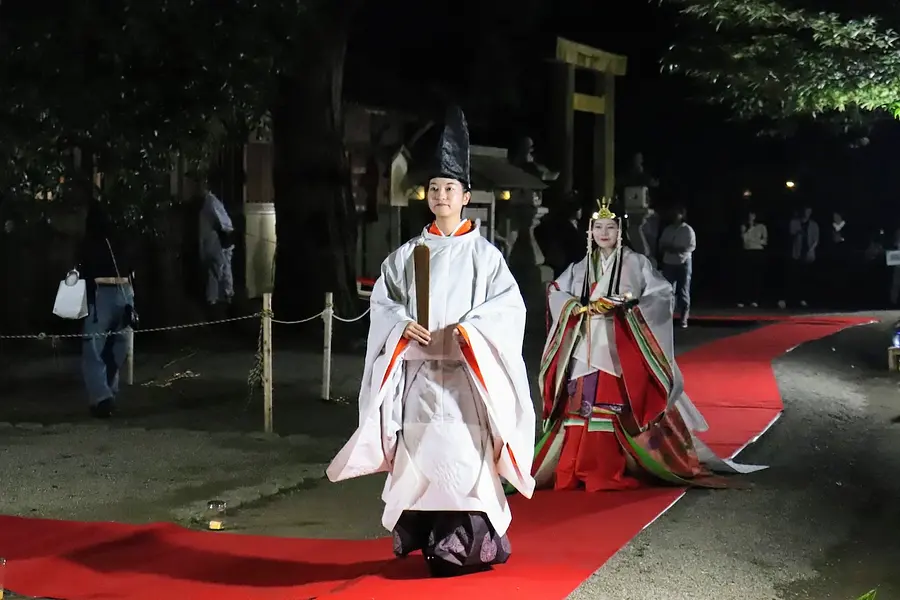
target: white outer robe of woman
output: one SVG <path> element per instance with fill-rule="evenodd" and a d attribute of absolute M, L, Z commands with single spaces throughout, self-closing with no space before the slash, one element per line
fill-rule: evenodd
<path fill-rule="evenodd" d="M 385 503 L 382 525 L 391 531 L 404 510 L 485 512 L 499 536 L 505 534 L 512 518 L 501 481 L 501 476 L 530 498 L 535 486 L 531 473 L 535 435 L 535 414 L 522 353 L 525 319 L 525 303 L 500 251 L 480 235 L 478 222 L 470 233 L 450 238 L 429 233 L 426 228 L 421 237 L 405 244 L 385 260 L 371 297 L 371 319 L 364 373 L 359 398 L 359 427 L 326 470 L 332 482 L 380 472 L 389 472 L 382 497 Z M 410 341 L 395 358 L 406 325 L 416 317 L 415 286 L 412 255 L 417 243 L 426 243 L 430 250 L 430 327 L 432 342 L 427 348 Z M 466 360 L 454 331 L 457 324 L 463 331 L 476 365 Z"/>
<path fill-rule="evenodd" d="M 708 423 L 684 391 L 684 379 L 675 359 L 674 336 L 672 322 L 674 298 L 672 285 L 654 268 L 647 257 L 624 247 L 621 279 L 619 294 L 639 299 L 639 306 L 646 322 L 673 368 L 674 378 L 668 405 L 674 404 L 691 433 L 699 460 L 713 471 L 728 473 L 749 473 L 766 468 L 761 466 L 743 465 L 719 457 L 694 434 L 708 430 Z M 573 352 L 571 378 L 583 377 L 599 370 L 618 377 L 622 374 L 615 346 L 613 324 L 602 315 L 594 315 L 591 319 L 590 360 L 586 336 L 579 340 Z M 554 328 L 564 304 L 573 297 L 580 297 L 586 271 L 587 257 L 568 267 L 557 280 L 549 295 L 549 302 Z M 615 261 L 615 252 L 602 261 L 601 273 L 590 299 L 593 301 L 607 295 Z"/>

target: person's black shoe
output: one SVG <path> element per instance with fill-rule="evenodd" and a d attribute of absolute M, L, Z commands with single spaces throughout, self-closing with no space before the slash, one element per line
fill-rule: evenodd
<path fill-rule="evenodd" d="M 112 416 L 114 407 L 112 399 L 106 399 L 90 407 L 91 417 L 102 419 L 107 419 Z"/>
<path fill-rule="evenodd" d="M 458 576 L 461 570 L 460 566 L 451 564 L 436 557 L 426 556 L 425 560 L 431 577 L 436 578 L 446 578 Z"/>
<path fill-rule="evenodd" d="M 474 574 L 491 570 L 491 565 L 480 564 L 464 566 L 454 564 L 433 556 L 426 556 L 426 562 L 431 578 L 451 578 Z"/>

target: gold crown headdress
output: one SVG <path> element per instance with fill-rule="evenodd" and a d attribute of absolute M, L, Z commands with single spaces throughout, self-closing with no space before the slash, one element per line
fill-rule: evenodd
<path fill-rule="evenodd" d="M 610 210 L 610 206 L 612 202 L 612 198 L 603 198 L 597 200 L 598 210 L 592 214 L 591 219 L 593 221 L 600 219 L 616 219 L 617 215 Z"/>

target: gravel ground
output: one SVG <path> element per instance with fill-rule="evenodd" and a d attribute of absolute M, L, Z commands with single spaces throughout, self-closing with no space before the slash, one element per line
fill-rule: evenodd
<path fill-rule="evenodd" d="M 298 486 L 307 478 L 321 476 L 321 466 L 339 442 L 320 444 L 305 436 L 269 439 L 260 436 L 169 430 L 148 430 L 97 425 L 34 427 L 4 425 L 0 430 L 0 514 L 83 520 L 116 520 L 140 523 L 158 520 L 190 521 L 193 516 L 202 514 L 205 501 L 221 497 L 234 506 Z"/>

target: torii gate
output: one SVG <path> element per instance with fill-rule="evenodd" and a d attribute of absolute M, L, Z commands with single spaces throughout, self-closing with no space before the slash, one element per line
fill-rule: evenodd
<path fill-rule="evenodd" d="M 627 58 L 557 37 L 555 57 L 553 61 L 553 99 L 551 103 L 548 146 L 549 155 L 556 159 L 560 169 L 557 191 L 564 194 L 573 190 L 574 141 L 574 116 L 576 111 L 594 114 L 593 167 L 592 196 L 613 196 L 615 185 L 615 77 L 626 75 Z M 591 93 L 576 92 L 575 79 L 576 68 L 592 72 L 593 83 Z"/>

